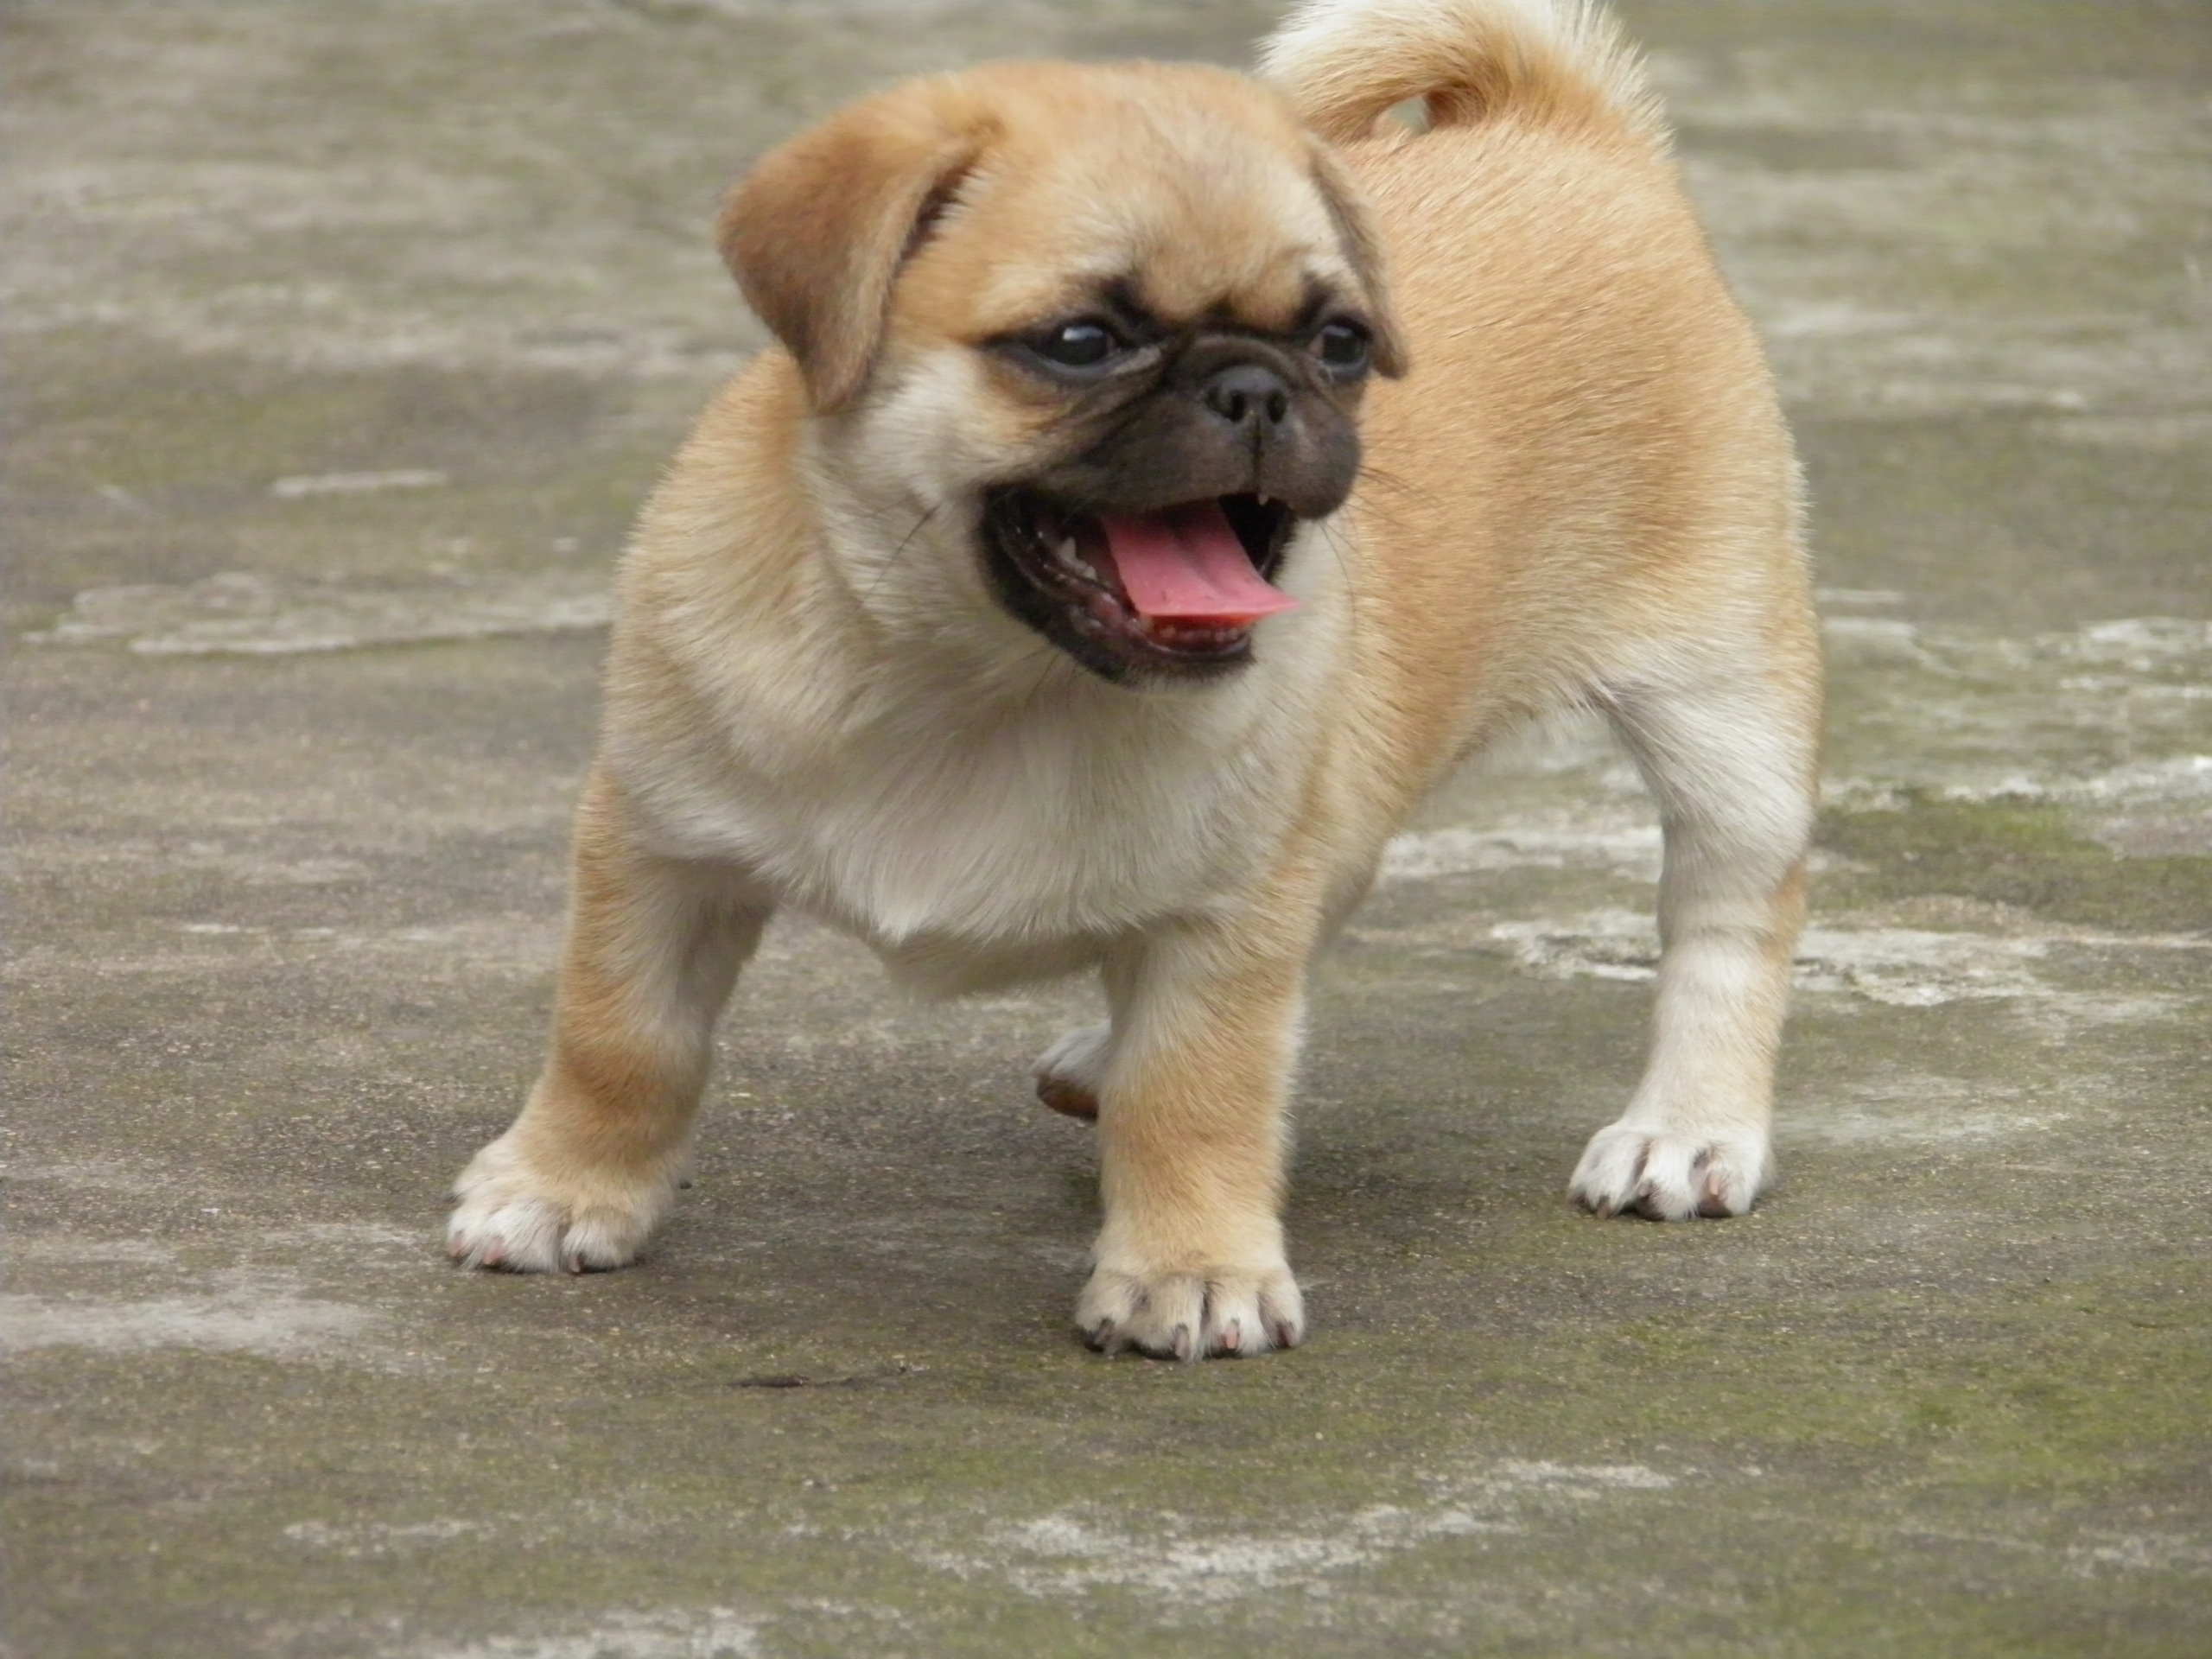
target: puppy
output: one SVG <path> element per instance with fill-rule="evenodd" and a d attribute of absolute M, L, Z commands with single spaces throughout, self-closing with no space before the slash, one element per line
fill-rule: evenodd
<path fill-rule="evenodd" d="M 668 1203 L 708 1073 L 713 1023 L 772 911 L 788 905 L 851 931 L 905 980 L 938 995 L 1095 969 L 1111 1020 L 1064 1039 L 1039 1064 L 1046 1103 L 1097 1120 L 1105 1217 L 1076 1319 L 1093 1347 L 1192 1358 L 1294 1346 L 1306 1325 L 1279 1218 L 1307 963 L 1370 884 L 1388 840 L 1438 780 L 1505 728 L 1563 704 L 1601 709 L 1634 756 L 1663 811 L 1662 952 L 1649 1065 L 1624 1117 L 1594 1136 L 1569 1190 L 1590 1211 L 1675 1218 L 1744 1213 L 1770 1178 L 1769 1105 L 1813 810 L 1820 686 L 1793 453 L 1759 350 L 1684 202 L 1656 105 L 1608 16 L 1579 0 L 1320 0 L 1268 45 L 1264 83 L 1204 67 L 1001 65 L 918 80 L 865 99 L 772 152 L 735 190 L 721 222 L 722 251 L 777 341 L 711 407 L 645 512 L 623 564 L 601 743 L 577 817 L 573 909 L 550 1058 L 520 1116 L 461 1176 L 448 1244 L 463 1263 L 530 1271 L 626 1264 Z M 1426 132 L 1385 117 L 1418 99 Z"/>

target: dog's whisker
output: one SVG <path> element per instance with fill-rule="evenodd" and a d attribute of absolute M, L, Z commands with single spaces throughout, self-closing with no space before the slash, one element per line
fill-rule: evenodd
<path fill-rule="evenodd" d="M 1037 680 L 1022 700 L 1021 708 L 1025 714 L 1032 709 L 1060 665 L 1061 655 L 1058 649 L 1048 642 L 1038 648 L 1037 654 L 1043 660 L 1043 666 Z"/>
<path fill-rule="evenodd" d="M 880 563 L 866 592 L 865 597 L 873 597 L 893 566 L 939 510 L 936 505 L 924 510 L 921 516 Z"/>
<path fill-rule="evenodd" d="M 1362 598 L 1350 563 L 1346 560 L 1344 541 L 1338 525 L 1325 524 L 1319 526 L 1321 537 L 1338 567 L 1346 598 L 1346 611 L 1351 632 L 1351 645 L 1355 657 L 1360 649 L 1363 623 Z"/>
<path fill-rule="evenodd" d="M 1388 469 L 1370 464 L 1362 467 L 1361 481 L 1378 485 L 1403 495 L 1422 499 L 1435 499 L 1435 493 L 1420 486 Z"/>

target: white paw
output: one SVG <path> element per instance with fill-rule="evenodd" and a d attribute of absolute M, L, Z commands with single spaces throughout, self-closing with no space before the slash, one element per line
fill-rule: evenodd
<path fill-rule="evenodd" d="M 1052 1109 L 1085 1121 L 1096 1119 L 1099 1092 L 1111 1051 L 1111 1025 L 1103 1022 L 1065 1033 L 1041 1055 L 1033 1068 L 1038 1098 Z"/>
<path fill-rule="evenodd" d="M 1658 1220 L 1732 1217 L 1748 1212 L 1773 1175 L 1770 1141 L 1763 1131 L 1736 1129 L 1689 1133 L 1665 1131 L 1624 1121 L 1599 1132 L 1589 1143 L 1569 1184 L 1569 1198 L 1602 1217 L 1628 1212 Z"/>
<path fill-rule="evenodd" d="M 455 1183 L 454 1196 L 459 1201 L 447 1224 L 447 1253 L 461 1265 L 520 1272 L 580 1272 L 615 1268 L 630 1263 L 672 1196 L 670 1181 L 660 1179 L 618 1185 L 603 1179 L 558 1182 L 535 1171 L 509 1135 L 490 1143 L 477 1154 Z"/>
<path fill-rule="evenodd" d="M 1090 1347 L 1109 1354 L 1131 1347 L 1157 1357 L 1193 1360 L 1218 1356 L 1249 1356 L 1296 1346 L 1305 1334 L 1302 1295 L 1287 1265 L 1247 1268 L 1205 1268 L 1189 1271 L 1141 1274 L 1101 1267 L 1094 1272 L 1077 1303 L 1077 1323 Z"/>

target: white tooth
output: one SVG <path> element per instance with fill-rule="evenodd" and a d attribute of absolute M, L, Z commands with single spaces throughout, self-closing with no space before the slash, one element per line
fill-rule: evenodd
<path fill-rule="evenodd" d="M 1095 582 L 1102 581 L 1094 567 L 1080 554 L 1076 539 L 1071 537 L 1062 539 L 1055 550 L 1056 557 L 1067 568 L 1087 577 Z"/>
<path fill-rule="evenodd" d="M 1264 509 L 1271 505 L 1271 498 L 1263 493 L 1257 495 L 1257 501 L 1260 507 Z"/>

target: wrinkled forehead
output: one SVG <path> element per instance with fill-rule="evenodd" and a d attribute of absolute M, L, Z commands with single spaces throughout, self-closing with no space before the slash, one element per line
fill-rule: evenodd
<path fill-rule="evenodd" d="M 1362 296 L 1303 136 L 1293 127 L 1202 102 L 1105 101 L 1077 121 L 1014 124 L 980 159 L 941 238 L 947 275 L 967 286 L 970 325 L 980 333 L 1016 328 L 1097 307 L 1109 295 L 1133 302 L 1171 327 L 1211 318 L 1264 330 L 1288 329 L 1310 315 L 1318 294 L 1357 302 Z"/>

